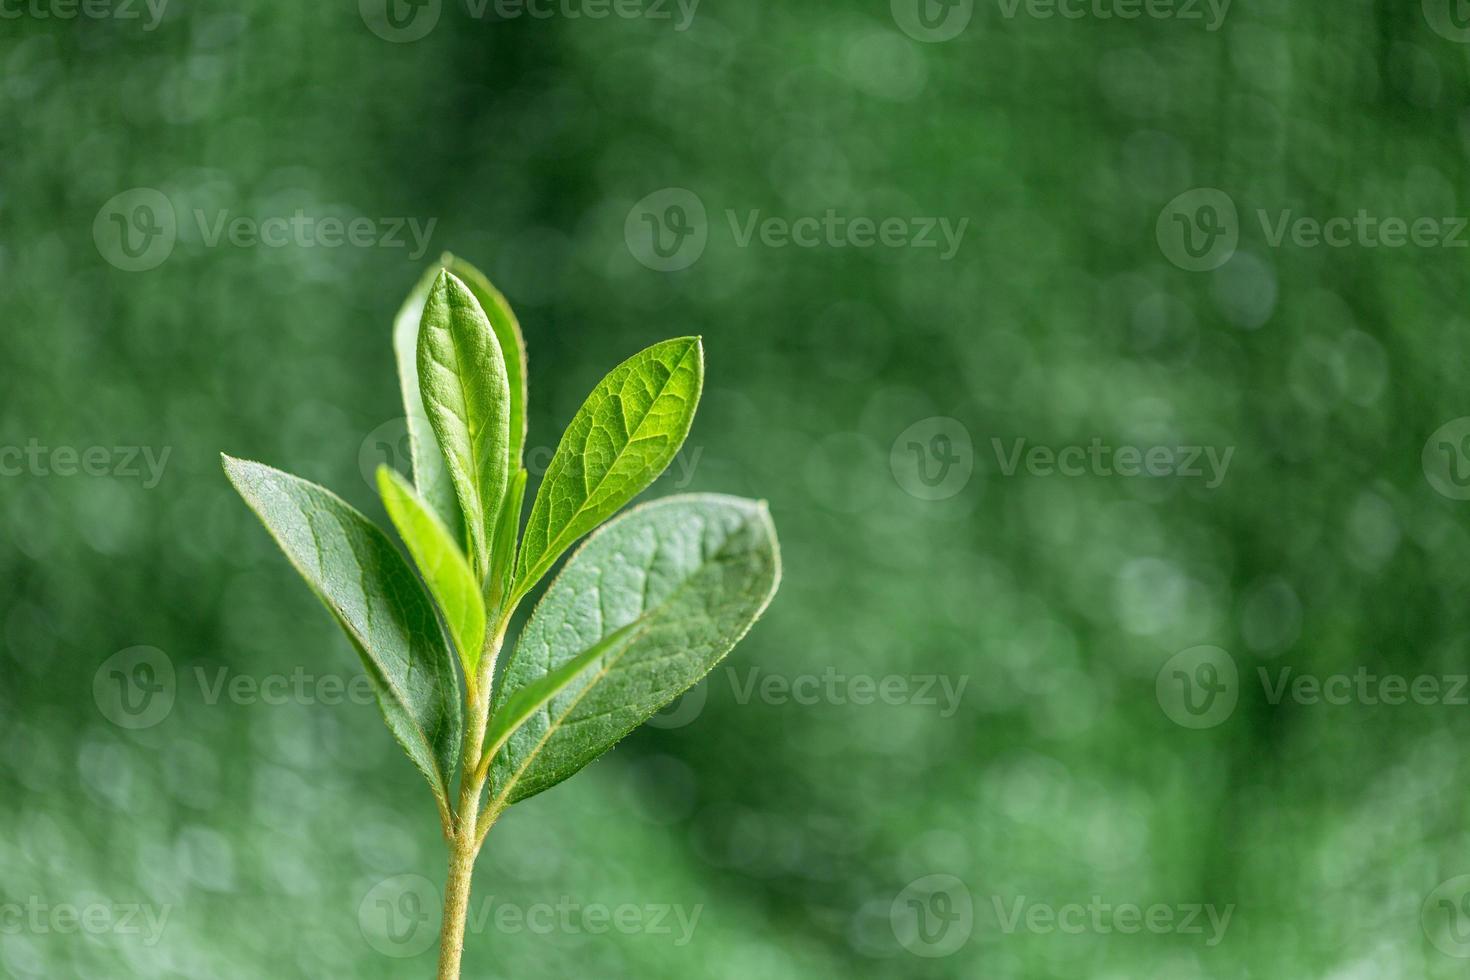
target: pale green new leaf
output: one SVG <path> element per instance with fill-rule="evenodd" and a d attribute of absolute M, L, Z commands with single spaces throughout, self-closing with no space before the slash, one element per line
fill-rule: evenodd
<path fill-rule="evenodd" d="M 522 456 L 527 435 L 528 371 L 526 347 L 519 323 L 505 298 L 481 271 L 466 261 L 447 253 L 439 260 L 470 289 L 485 313 L 496 336 L 503 355 L 510 397 L 508 421 L 510 469 L 512 473 L 522 466 Z"/>
<path fill-rule="evenodd" d="M 386 535 L 355 509 L 322 487 L 265 465 L 223 456 L 227 476 L 298 571 L 346 631 L 363 662 L 389 728 L 430 783 L 444 816 L 449 813 L 449 787 L 460 742 L 461 710 L 453 664 L 430 599 L 401 554 Z"/>
<path fill-rule="evenodd" d="M 504 358 L 491 326 L 471 291 L 453 275 L 442 271 L 429 292 L 419 335 L 418 364 L 421 396 L 447 465 L 465 521 L 473 566 L 479 580 L 485 580 L 489 567 L 492 534 L 498 520 L 509 473 L 509 429 L 510 397 Z"/>
<path fill-rule="evenodd" d="M 505 496 L 492 547 L 491 576 L 486 585 L 487 605 L 492 614 L 498 613 L 504 606 L 513 585 L 515 560 L 524 495 L 529 473 L 521 468 L 511 479 Z"/>
<path fill-rule="evenodd" d="M 724 495 L 699 494 L 667 498 L 635 508 L 597 531 L 567 563 L 531 616 L 497 690 L 496 712 L 513 703 L 519 693 L 577 660 L 582 651 L 600 648 L 593 663 L 573 672 L 557 692 L 515 730 L 492 762 L 491 815 L 572 775 L 702 678 L 750 628 L 774 595 L 781 572 L 775 531 L 764 504 Z M 607 638 L 626 630 L 626 639 L 603 646 Z"/>
<path fill-rule="evenodd" d="M 445 526 L 456 530 L 456 541 L 462 536 L 464 523 L 447 467 L 421 396 L 418 369 L 418 341 L 420 326 L 429 292 L 440 272 L 441 266 L 434 266 L 422 277 L 401 308 L 394 321 L 393 343 L 405 414 L 413 479 L 418 491 L 439 516 Z"/>
<path fill-rule="evenodd" d="M 401 308 L 395 320 L 393 341 L 407 422 L 414 484 L 448 528 L 455 529 L 457 540 L 463 520 L 450 476 L 420 394 L 417 360 L 419 330 L 428 295 L 441 270 L 447 269 L 459 278 L 475 296 L 488 319 L 503 354 L 510 397 L 508 423 L 510 471 L 520 468 L 527 434 L 528 372 L 526 348 L 520 326 L 506 299 L 475 266 L 447 252 L 423 276 Z"/>
<path fill-rule="evenodd" d="M 377 475 L 378 486 L 388 514 L 438 605 L 454 641 L 467 678 L 474 678 L 485 638 L 486 613 L 479 585 L 463 553 L 446 527 L 401 475 L 385 466 L 380 466 Z"/>
<path fill-rule="evenodd" d="M 517 567 L 515 596 L 523 596 L 569 546 L 611 516 L 656 479 L 671 462 L 689 432 L 702 387 L 703 353 L 700 338 L 686 337 L 666 341 L 646 349 L 618 366 L 597 385 L 567 427 L 540 486 L 523 537 Z"/>

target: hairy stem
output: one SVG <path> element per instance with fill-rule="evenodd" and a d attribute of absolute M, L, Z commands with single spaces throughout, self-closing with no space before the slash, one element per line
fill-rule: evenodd
<path fill-rule="evenodd" d="M 499 623 L 489 633 L 482 653 L 479 677 L 468 681 L 469 717 L 465 730 L 461 756 L 461 792 L 452 833 L 441 930 L 438 980 L 459 980 L 474 863 L 483 837 L 476 834 L 479 808 L 486 777 L 479 770 L 480 753 L 488 722 L 491 686 L 495 662 L 503 639 L 504 623 Z"/>
<path fill-rule="evenodd" d="M 438 980 L 460 980 L 460 968 L 475 856 L 474 842 L 472 837 L 466 842 L 463 834 L 457 833 L 451 844 L 448 878 L 446 883 L 440 945 Z"/>

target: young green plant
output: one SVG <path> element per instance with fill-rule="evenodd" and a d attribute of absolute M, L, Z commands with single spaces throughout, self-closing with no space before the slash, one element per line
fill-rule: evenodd
<path fill-rule="evenodd" d="M 412 482 L 385 466 L 376 475 L 386 512 L 407 550 L 408 559 L 372 521 L 325 488 L 262 464 L 224 456 L 224 468 L 232 483 L 347 635 L 367 672 L 388 727 L 429 783 L 449 848 L 438 977 L 459 978 L 473 866 L 491 826 L 505 809 L 569 778 L 698 681 L 722 659 L 764 611 L 780 581 L 780 558 L 774 527 L 764 503 L 711 493 L 657 499 L 613 517 L 668 467 L 690 430 L 703 382 L 703 349 L 697 336 L 663 341 L 627 359 L 600 382 L 570 421 L 521 528 L 527 474 L 522 461 L 527 431 L 527 361 L 520 327 L 503 297 L 478 270 L 447 254 L 416 287 L 397 318 L 393 337 L 409 430 Z M 583 538 L 532 612 L 498 678 L 496 666 L 508 626 L 519 604 L 571 547 Z"/>

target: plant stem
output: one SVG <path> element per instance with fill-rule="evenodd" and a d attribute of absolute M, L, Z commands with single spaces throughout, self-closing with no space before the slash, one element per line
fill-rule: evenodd
<path fill-rule="evenodd" d="M 448 878 L 446 883 L 440 944 L 438 980 L 460 980 L 460 968 L 475 856 L 472 824 L 468 841 L 462 832 L 457 832 L 451 844 Z"/>
<path fill-rule="evenodd" d="M 480 754 L 488 722 L 491 682 L 504 631 L 504 623 L 500 623 L 488 635 L 481 659 L 478 682 L 469 684 L 468 722 L 464 734 L 461 765 L 461 791 L 450 843 L 450 851 L 441 929 L 438 980 L 460 980 L 460 968 L 474 865 L 480 842 L 476 833 L 479 808 L 486 777 L 479 773 Z"/>

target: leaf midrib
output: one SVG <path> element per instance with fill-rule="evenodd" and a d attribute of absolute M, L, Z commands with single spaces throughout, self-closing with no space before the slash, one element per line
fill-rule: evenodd
<path fill-rule="evenodd" d="M 445 408 L 459 420 L 464 427 L 467 439 L 471 471 L 465 475 L 477 514 L 483 515 L 485 508 L 480 486 L 481 466 L 476 450 L 477 434 L 469 417 L 472 413 L 468 387 L 465 383 L 465 361 L 457 333 L 453 326 L 456 312 L 446 296 L 446 306 L 449 311 L 449 323 L 437 329 L 447 335 L 454 361 L 453 368 L 436 357 L 434 351 L 430 351 L 431 358 L 442 369 L 450 372 L 459 394 L 462 413 Z M 483 516 L 473 519 L 466 515 L 467 519 L 474 521 L 483 534 Z"/>

